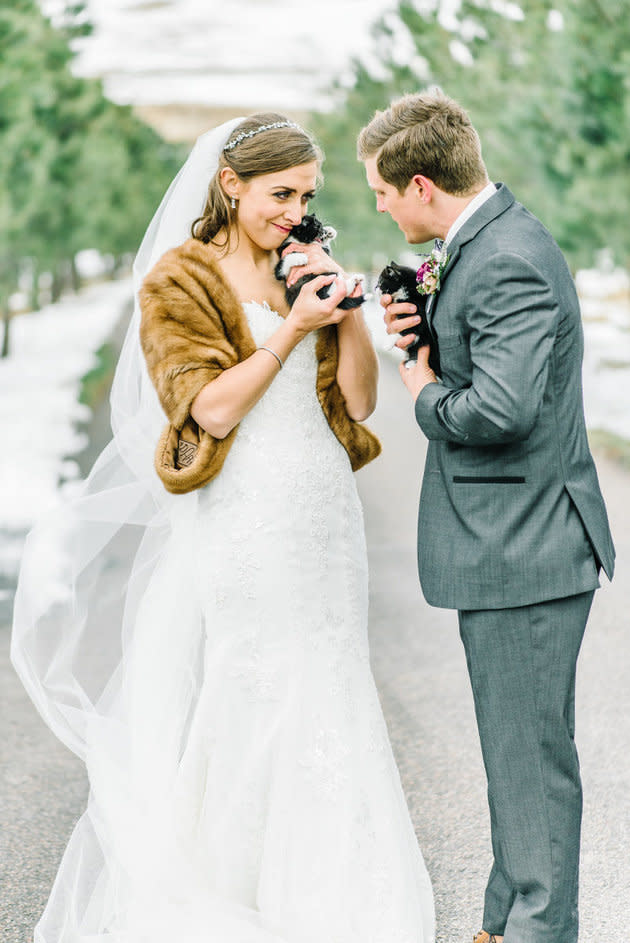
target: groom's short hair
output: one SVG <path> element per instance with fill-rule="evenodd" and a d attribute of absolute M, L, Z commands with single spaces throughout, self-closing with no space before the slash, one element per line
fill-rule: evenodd
<path fill-rule="evenodd" d="M 441 190 L 454 195 L 466 195 L 488 181 L 486 168 L 482 158 L 480 139 L 466 111 L 437 87 L 429 91 L 406 95 L 393 102 L 387 110 L 376 113 L 370 122 L 361 132 L 358 139 L 357 152 L 360 161 L 377 156 L 377 169 L 382 179 L 403 193 L 414 175 L 421 174 L 432 180 Z"/>

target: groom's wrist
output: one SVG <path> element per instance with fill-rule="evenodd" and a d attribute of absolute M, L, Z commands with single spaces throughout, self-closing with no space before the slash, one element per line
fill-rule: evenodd
<path fill-rule="evenodd" d="M 423 431 L 428 438 L 439 438 L 442 431 L 437 414 L 437 405 L 441 399 L 446 389 L 440 381 L 436 379 L 424 384 L 415 398 L 414 409 L 416 420 Z"/>
<path fill-rule="evenodd" d="M 416 379 L 414 376 L 415 382 L 408 385 L 408 387 L 415 401 L 423 390 L 430 384 L 436 383 L 437 379 L 433 371 L 427 368 L 426 371 L 422 371 Z"/>

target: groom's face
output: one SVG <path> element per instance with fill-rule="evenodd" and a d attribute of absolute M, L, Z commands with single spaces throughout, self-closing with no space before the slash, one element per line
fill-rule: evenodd
<path fill-rule="evenodd" d="M 375 195 L 377 212 L 388 213 L 401 229 L 408 243 L 415 244 L 426 242 L 436 236 L 431 227 L 430 208 L 425 195 L 413 178 L 402 195 L 393 185 L 383 180 L 377 168 L 377 157 L 370 157 L 365 162 L 366 174 L 368 185 Z"/>

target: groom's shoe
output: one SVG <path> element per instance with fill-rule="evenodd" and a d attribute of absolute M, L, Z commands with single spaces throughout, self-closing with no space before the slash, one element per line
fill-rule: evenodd
<path fill-rule="evenodd" d="M 504 937 L 492 934 L 490 934 L 485 931 L 481 931 L 473 937 L 473 943 L 503 943 Z"/>

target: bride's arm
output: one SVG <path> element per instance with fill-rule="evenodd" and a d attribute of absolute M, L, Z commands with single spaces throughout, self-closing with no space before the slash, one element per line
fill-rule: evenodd
<path fill-rule="evenodd" d="M 203 387 L 192 403 L 190 413 L 199 426 L 215 438 L 223 439 L 255 405 L 267 390 L 280 369 L 280 363 L 269 350 L 260 349 L 243 361 L 225 370 L 215 379 Z M 287 320 L 265 343 L 284 362 L 301 338 L 294 325 Z"/>
<path fill-rule="evenodd" d="M 369 332 L 366 326 L 361 309 L 352 309 L 337 326 L 339 350 L 339 360 L 337 374 L 337 381 L 346 402 L 346 407 L 351 420 L 362 421 L 369 417 L 376 408 L 378 372 L 378 361 Z"/>
<path fill-rule="evenodd" d="M 217 377 L 203 387 L 192 402 L 190 413 L 199 426 L 217 439 L 224 439 L 262 397 L 281 368 L 278 359 L 268 350 L 260 348 L 245 360 L 225 370 Z M 337 323 L 345 313 L 337 309 L 338 302 L 345 296 L 345 286 L 341 285 L 329 298 L 323 301 L 316 296 L 316 291 L 332 281 L 332 276 L 321 276 L 304 286 L 290 313 L 280 327 L 264 344 L 284 362 L 296 345 L 311 331 L 330 323 Z"/>

